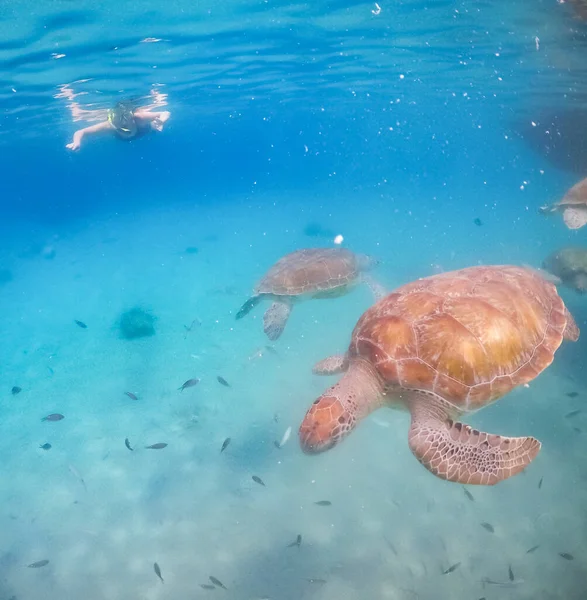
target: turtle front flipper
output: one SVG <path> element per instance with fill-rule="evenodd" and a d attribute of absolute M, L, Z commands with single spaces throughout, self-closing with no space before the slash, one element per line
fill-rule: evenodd
<path fill-rule="evenodd" d="M 235 319 L 240 319 L 247 315 L 254 307 L 258 305 L 261 300 L 261 295 L 257 295 L 248 299 L 241 307 L 237 313 Z"/>
<path fill-rule="evenodd" d="M 312 370 L 313 373 L 317 375 L 333 375 L 342 373 L 347 370 L 349 365 L 347 354 L 339 354 L 331 356 L 320 361 L 315 364 Z"/>
<path fill-rule="evenodd" d="M 367 275 L 363 274 L 361 279 L 369 288 L 373 295 L 376 302 L 380 300 L 385 297 L 388 293 L 387 289 L 375 279 L 371 275 Z"/>
<path fill-rule="evenodd" d="M 544 205 L 540 207 L 539 207 L 538 211 L 540 214 L 544 214 L 546 215 L 554 213 L 559 207 L 560 206 L 556 204 L 553 204 L 549 205 Z"/>
<path fill-rule="evenodd" d="M 265 313 L 264 318 L 264 332 L 271 341 L 277 340 L 282 334 L 290 314 L 292 306 L 290 302 L 284 299 L 273 303 Z"/>
<path fill-rule="evenodd" d="M 541 445 L 539 441 L 531 437 L 505 437 L 478 431 L 462 423 L 451 420 L 448 416 L 443 401 L 433 395 L 416 394 L 408 403 L 411 414 L 411 426 L 408 439 L 410 448 L 421 464 L 439 478 L 463 484 L 493 485 L 519 473 L 526 468 L 539 452 Z"/>

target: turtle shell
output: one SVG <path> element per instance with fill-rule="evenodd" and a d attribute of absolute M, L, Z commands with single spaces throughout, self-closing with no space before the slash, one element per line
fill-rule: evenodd
<path fill-rule="evenodd" d="M 298 250 L 285 256 L 273 265 L 255 288 L 255 294 L 268 294 L 290 296 L 329 291 L 356 281 L 361 269 L 359 257 L 346 249 L 339 248 L 319 249 Z"/>
<path fill-rule="evenodd" d="M 565 195 L 556 205 L 562 208 L 566 206 L 587 206 L 587 178 L 585 178 L 568 190 Z"/>
<path fill-rule="evenodd" d="M 433 276 L 402 286 L 365 312 L 354 329 L 349 350 L 350 359 L 359 356 L 370 361 L 391 389 L 408 389 L 432 392 L 444 398 L 460 412 L 476 411 L 502 396 L 518 385 L 531 381 L 550 364 L 564 337 L 576 340 L 580 332 L 553 285 L 533 270 L 511 266 L 479 266 Z"/>

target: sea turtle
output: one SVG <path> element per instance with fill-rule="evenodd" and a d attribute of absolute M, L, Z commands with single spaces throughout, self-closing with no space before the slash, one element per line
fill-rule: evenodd
<path fill-rule="evenodd" d="M 543 262 L 543 268 L 554 275 L 558 277 L 561 282 L 580 293 L 587 293 L 587 248 L 575 247 L 565 247 L 550 254 Z"/>
<path fill-rule="evenodd" d="M 562 211 L 564 222 L 569 229 L 579 229 L 587 224 L 587 177 L 568 190 L 564 196 L 559 202 L 541 207 L 540 212 L 547 214 Z"/>
<path fill-rule="evenodd" d="M 282 334 L 294 302 L 304 298 L 333 298 L 347 293 L 352 286 L 362 281 L 369 282 L 377 298 L 385 293 L 364 273 L 378 263 L 372 258 L 365 255 L 358 255 L 342 248 L 313 248 L 298 250 L 286 255 L 273 265 L 254 289 L 254 295 L 244 303 L 236 315 L 236 319 L 240 319 L 249 313 L 264 297 L 274 301 L 264 315 L 264 330 L 269 339 L 274 341 Z"/>
<path fill-rule="evenodd" d="M 356 324 L 347 354 L 327 359 L 315 367 L 316 372 L 347 371 L 341 379 L 314 402 L 302 422 L 299 432 L 300 445 L 306 453 L 317 453 L 333 447 L 349 434 L 360 420 L 379 407 L 386 406 L 408 410 L 412 416 L 408 442 L 412 452 L 427 469 L 440 478 L 460 483 L 491 485 L 521 472 L 539 453 L 540 441 L 530 437 L 511 438 L 477 431 L 455 419 L 485 407 L 520 385 L 530 382 L 550 364 L 563 339 L 578 340 L 579 330 L 553 285 L 534 270 L 512 266 L 478 266 L 431 276 L 400 287 L 367 310 Z"/>
<path fill-rule="evenodd" d="M 571 5 L 573 6 L 575 13 L 575 18 L 583 21 L 587 21 L 587 0 L 571 0 Z"/>

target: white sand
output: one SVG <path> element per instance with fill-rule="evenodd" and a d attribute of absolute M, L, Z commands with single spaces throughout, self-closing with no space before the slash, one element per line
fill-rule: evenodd
<path fill-rule="evenodd" d="M 314 361 L 344 349 L 355 321 L 370 302 L 369 290 L 361 287 L 345 298 L 296 305 L 283 337 L 274 345 L 278 353 L 248 358 L 268 343 L 262 332 L 263 305 L 237 323 L 233 316 L 262 272 L 284 252 L 329 241 L 304 237 L 302 228 L 313 221 L 342 234 L 352 249 L 373 253 L 385 260 L 377 275 L 389 287 L 432 273 L 438 264 L 447 269 L 483 262 L 539 263 L 547 252 L 568 240 L 560 224 L 508 205 L 499 222 L 473 226 L 474 213 L 452 215 L 443 227 L 442 199 L 421 201 L 406 195 L 367 197 L 356 191 L 345 198 L 262 198 L 225 200 L 216 207 L 181 205 L 79 224 L 76 231 L 43 232 L 37 241 L 42 245 L 54 232 L 55 259 L 18 258 L 22 236 L 12 231 L 4 261 L 15 275 L 1 290 L 2 435 L 0 443 L 4 479 L 0 491 L 0 599 L 147 600 L 187 598 L 347 600 L 433 598 L 582 598 L 587 575 L 585 555 L 587 489 L 585 463 L 587 424 L 585 413 L 568 420 L 562 416 L 584 402 L 582 363 L 583 342 L 562 348 L 553 365 L 538 381 L 471 419 L 470 423 L 497 433 L 537 435 L 545 446 L 527 473 L 492 488 L 469 488 L 476 501 L 468 501 L 461 486 L 440 481 L 420 467 L 407 448 L 407 415 L 381 410 L 359 427 L 341 446 L 321 456 L 305 457 L 297 446 L 297 427 L 314 398 L 332 381 L 311 375 Z M 114 323 L 121 311 L 138 304 L 157 315 L 156 336 L 135 341 L 119 340 Z M 508 582 L 508 565 L 524 583 L 512 589 L 482 588 L 482 577 Z M 580 299 L 564 292 L 581 325 L 585 309 Z M 229 591 L 201 589 L 211 574 L 221 580 Z M 191 377 L 200 377 L 200 384 L 181 393 L 176 388 Z M 283 449 L 273 447 L 290 425 L 293 435 Z M 53 411 L 65 414 L 63 422 L 40 422 Z M 52 562 L 44 568 L 28 569 L 26 565 L 46 558 Z M 159 442 L 170 444 L 163 450 L 144 450 L 144 446 Z M 152 563 L 159 563 L 165 583 L 156 578 Z M 459 561 L 461 567 L 446 576 L 441 571 Z M 557 552 L 572 552 L 575 561 L 564 561 Z M 188 334 L 184 330 L 195 318 L 202 322 Z M 493 535 L 479 525 L 483 520 L 495 526 Z M 286 547 L 301 533 L 302 547 Z M 226 377 L 232 388 L 220 386 L 216 375 Z M 233 440 L 223 454 L 219 449 L 227 436 Z M 18 396 L 9 395 L 13 384 L 24 388 Z M 251 475 L 261 476 L 267 487 L 252 482 Z M 331 507 L 315 506 L 314 501 L 331 500 Z M 37 448 L 46 441 L 54 445 L 49 452 Z M 570 390 L 581 393 L 575 400 L 563 395 Z M 187 246 L 198 246 L 198 254 L 184 253 Z M 88 329 L 77 328 L 72 319 L 84 321 Z M 538 543 L 541 548 L 528 556 L 525 551 Z M 68 467 L 74 466 L 88 490 Z M 127 436 L 135 451 L 124 448 Z"/>

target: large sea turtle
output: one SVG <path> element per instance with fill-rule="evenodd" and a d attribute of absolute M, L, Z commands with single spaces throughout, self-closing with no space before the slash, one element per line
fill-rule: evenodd
<path fill-rule="evenodd" d="M 336 297 L 347 293 L 352 286 L 362 281 L 369 283 L 377 297 L 385 295 L 380 288 L 364 274 L 377 263 L 374 259 L 365 255 L 358 255 L 342 248 L 315 248 L 295 251 L 283 257 L 271 267 L 254 289 L 254 295 L 244 303 L 236 315 L 236 319 L 244 318 L 264 297 L 274 301 L 264 314 L 264 331 L 270 340 L 275 341 L 283 332 L 294 302 L 306 298 L 327 298 Z"/>
<path fill-rule="evenodd" d="M 564 247 L 550 254 L 543 262 L 543 268 L 557 277 L 567 286 L 574 289 L 579 293 L 583 293 L 587 292 L 587 248 L 577 247 Z"/>
<path fill-rule="evenodd" d="M 531 381 L 550 364 L 563 339 L 578 340 L 579 330 L 553 285 L 534 270 L 512 266 L 478 266 L 432 276 L 400 287 L 366 311 L 356 324 L 347 354 L 327 359 L 316 366 L 316 372 L 347 371 L 340 381 L 320 396 L 308 411 L 299 430 L 301 448 L 308 453 L 316 453 L 333 447 L 349 434 L 360 420 L 381 406 L 407 409 L 412 414 L 408 442 L 412 452 L 427 469 L 440 478 L 461 483 L 491 485 L 519 473 L 536 457 L 541 443 L 532 437 L 505 437 L 475 430 L 455 419 L 485 407 L 520 385 Z"/>
<path fill-rule="evenodd" d="M 557 212 L 562 212 L 564 222 L 569 229 L 579 229 L 587 224 L 587 177 L 568 190 L 564 196 L 559 202 L 541 207 L 540 211 L 545 214 Z"/>

